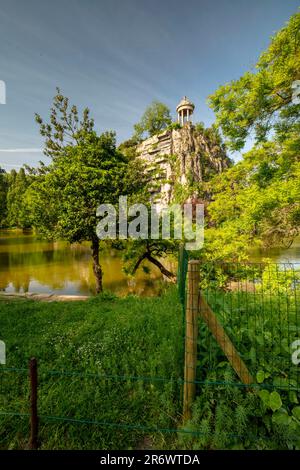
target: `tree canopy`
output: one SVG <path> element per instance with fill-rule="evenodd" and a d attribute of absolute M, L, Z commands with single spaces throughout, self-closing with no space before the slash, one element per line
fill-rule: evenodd
<path fill-rule="evenodd" d="M 283 143 L 271 141 L 254 148 L 244 155 L 244 159 L 222 174 L 216 177 L 210 183 L 212 195 L 212 202 L 208 205 L 207 228 L 205 232 L 206 246 L 206 256 L 213 258 L 242 259 L 248 256 L 250 246 L 266 247 L 283 245 L 288 247 L 300 233 L 300 164 L 299 159 L 300 141 L 299 137 L 295 139 L 288 139 Z"/>
<path fill-rule="evenodd" d="M 7 210 L 7 192 L 8 188 L 7 179 L 5 171 L 0 166 L 0 227 L 1 227 L 5 226 L 6 222 Z"/>
<path fill-rule="evenodd" d="M 299 125 L 299 113 L 300 105 L 298 99 L 298 105 L 293 98 L 295 94 L 294 83 L 300 79 L 300 12 L 292 16 L 289 22 L 273 37 L 267 50 L 261 54 L 254 71 L 245 73 L 242 77 L 222 86 L 209 97 L 210 104 L 216 114 L 216 124 L 221 127 L 223 133 L 226 138 L 231 149 L 240 150 L 244 146 L 246 138 L 250 135 L 254 135 L 257 143 L 265 141 L 272 130 L 283 136 L 292 128 Z"/>
<path fill-rule="evenodd" d="M 242 149 L 247 137 L 254 132 L 256 143 L 250 151 L 243 155 L 243 159 L 225 172 L 217 176 L 206 185 L 211 201 L 207 209 L 207 227 L 205 233 L 205 248 L 203 255 L 210 259 L 241 259 L 249 256 L 249 248 L 255 246 L 263 247 L 284 245 L 289 246 L 300 233 L 300 141 L 299 137 L 300 123 L 300 104 L 293 94 L 295 90 L 293 85 L 300 75 L 300 12 L 293 16 L 285 27 L 274 36 L 269 47 L 261 56 L 254 72 L 248 72 L 241 78 L 219 88 L 209 99 L 216 114 L 217 122 L 232 149 Z"/>
<path fill-rule="evenodd" d="M 170 111 L 168 107 L 164 104 L 158 101 L 153 101 L 149 107 L 145 111 L 139 123 L 135 124 L 134 127 L 135 132 L 134 137 L 138 139 L 147 136 L 152 136 L 160 132 L 172 123 Z"/>
<path fill-rule="evenodd" d="M 44 237 L 51 239 L 63 238 L 72 243 L 86 241 L 91 241 L 93 264 L 97 292 L 102 291 L 102 270 L 99 260 L 99 240 L 96 233 L 97 220 L 96 215 L 96 208 L 103 203 L 116 204 L 120 195 L 125 195 L 138 190 L 139 184 L 143 185 L 143 178 L 139 173 L 139 167 L 137 163 L 130 165 L 128 160 L 116 147 L 115 132 L 105 132 L 99 136 L 93 129 L 93 122 L 89 117 L 88 109 L 83 112 L 83 118 L 79 120 L 77 108 L 73 105 L 70 109 L 68 99 L 62 96 L 58 90 L 50 116 L 50 124 L 45 124 L 38 115 L 37 120 L 40 125 L 41 134 L 45 137 L 45 153 L 53 158 L 51 164 L 46 167 L 42 165 L 29 191 L 33 224 Z"/>
<path fill-rule="evenodd" d="M 21 168 L 18 172 L 14 170 L 10 172 L 7 176 L 7 215 L 6 224 L 11 227 L 28 228 L 31 226 L 31 216 L 28 205 L 27 196 L 27 190 L 31 184 L 32 178 L 31 176 L 27 174 L 24 168 Z"/>

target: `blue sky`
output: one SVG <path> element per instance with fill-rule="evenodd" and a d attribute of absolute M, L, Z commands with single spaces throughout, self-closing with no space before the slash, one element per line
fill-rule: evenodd
<path fill-rule="evenodd" d="M 47 118 L 56 85 L 81 109 L 86 106 L 90 108 L 98 132 L 110 129 L 116 130 L 119 142 L 131 136 L 133 124 L 138 121 L 145 108 L 155 99 L 165 102 L 173 112 L 182 96 L 187 95 L 196 105 L 194 121 L 203 121 L 207 126 L 213 122 L 214 117 L 206 102 L 207 96 L 219 86 L 232 79 L 237 78 L 254 65 L 260 53 L 267 47 L 270 38 L 299 8 L 299 0 L 190 0 L 186 2 L 175 0 L 13 0 L 0 0 L 0 79 L 6 82 L 6 105 L 0 104 L 0 166 L 9 169 L 28 163 L 34 166 L 41 159 L 46 160 L 41 151 L 43 143 L 34 120 L 35 111 Z"/>

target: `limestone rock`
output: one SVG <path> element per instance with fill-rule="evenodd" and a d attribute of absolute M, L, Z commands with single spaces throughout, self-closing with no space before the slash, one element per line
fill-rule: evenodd
<path fill-rule="evenodd" d="M 145 161 L 149 169 L 149 173 L 154 172 L 156 168 L 159 168 L 159 174 L 153 177 L 154 186 L 153 184 L 152 200 L 160 204 L 169 204 L 172 200 L 174 184 L 176 182 L 186 186 L 188 182 L 201 182 L 207 180 L 211 174 L 219 173 L 229 166 L 230 160 L 226 155 L 225 150 L 209 133 L 197 129 L 191 122 L 187 122 L 180 128 L 176 128 L 168 130 L 147 139 L 137 146 L 137 152 L 139 157 Z"/>

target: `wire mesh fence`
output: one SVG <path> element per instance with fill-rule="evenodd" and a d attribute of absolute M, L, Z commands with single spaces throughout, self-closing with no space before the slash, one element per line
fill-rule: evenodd
<path fill-rule="evenodd" d="M 181 251 L 178 266 L 178 283 L 179 299 L 183 308 L 182 340 L 178 338 L 180 344 L 184 343 L 181 365 L 172 377 L 101 374 L 78 370 L 50 370 L 43 361 L 38 368 L 37 405 L 39 426 L 38 443 L 46 442 L 46 448 L 57 447 L 57 435 L 61 436 L 61 448 L 129 448 L 137 448 L 149 445 L 149 438 L 156 434 L 163 435 L 164 444 L 181 448 L 239 448 L 241 442 L 249 449 L 255 441 L 256 448 L 265 448 L 268 441 L 276 448 L 289 446 L 293 449 L 299 445 L 300 413 L 299 401 L 300 323 L 299 316 L 300 266 L 296 264 L 260 263 L 209 263 L 190 261 L 186 252 Z M 28 445 L 32 412 L 29 399 L 32 395 L 27 367 L 14 368 L 0 367 L 0 448 L 14 447 L 23 448 Z M 19 420 L 17 434 L 15 420 Z M 78 432 L 79 425 L 85 432 Z"/>
<path fill-rule="evenodd" d="M 300 448 L 300 378 L 299 374 L 300 354 L 300 323 L 299 319 L 300 265 L 296 263 L 210 263 L 192 259 L 188 264 L 185 291 L 185 379 L 183 400 L 184 416 L 203 435 L 196 441 L 201 448 L 245 448 L 251 442 L 257 441 L 257 448 Z M 243 447 L 237 444 L 233 435 L 242 436 Z"/>
<path fill-rule="evenodd" d="M 300 287 L 300 264 L 265 262 L 267 263 L 199 263 L 200 280 L 199 285 L 199 334 L 198 338 L 199 352 L 198 360 L 200 365 L 197 377 L 201 381 L 222 382 L 221 372 L 228 362 L 235 371 L 233 383 L 248 385 L 299 391 L 300 385 L 300 372 L 298 356 L 300 333 L 299 303 Z"/>

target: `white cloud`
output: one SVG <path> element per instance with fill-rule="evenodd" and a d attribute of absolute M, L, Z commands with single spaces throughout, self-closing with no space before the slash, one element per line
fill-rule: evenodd
<path fill-rule="evenodd" d="M 0 149 L 0 152 L 3 153 L 42 153 L 43 151 L 43 149 L 37 148 L 14 148 L 10 149 Z"/>
<path fill-rule="evenodd" d="M 2 163 L 0 161 L 0 168 L 5 168 L 3 169 L 9 168 L 7 169 L 12 168 L 22 168 L 23 165 L 12 164 Z"/>

